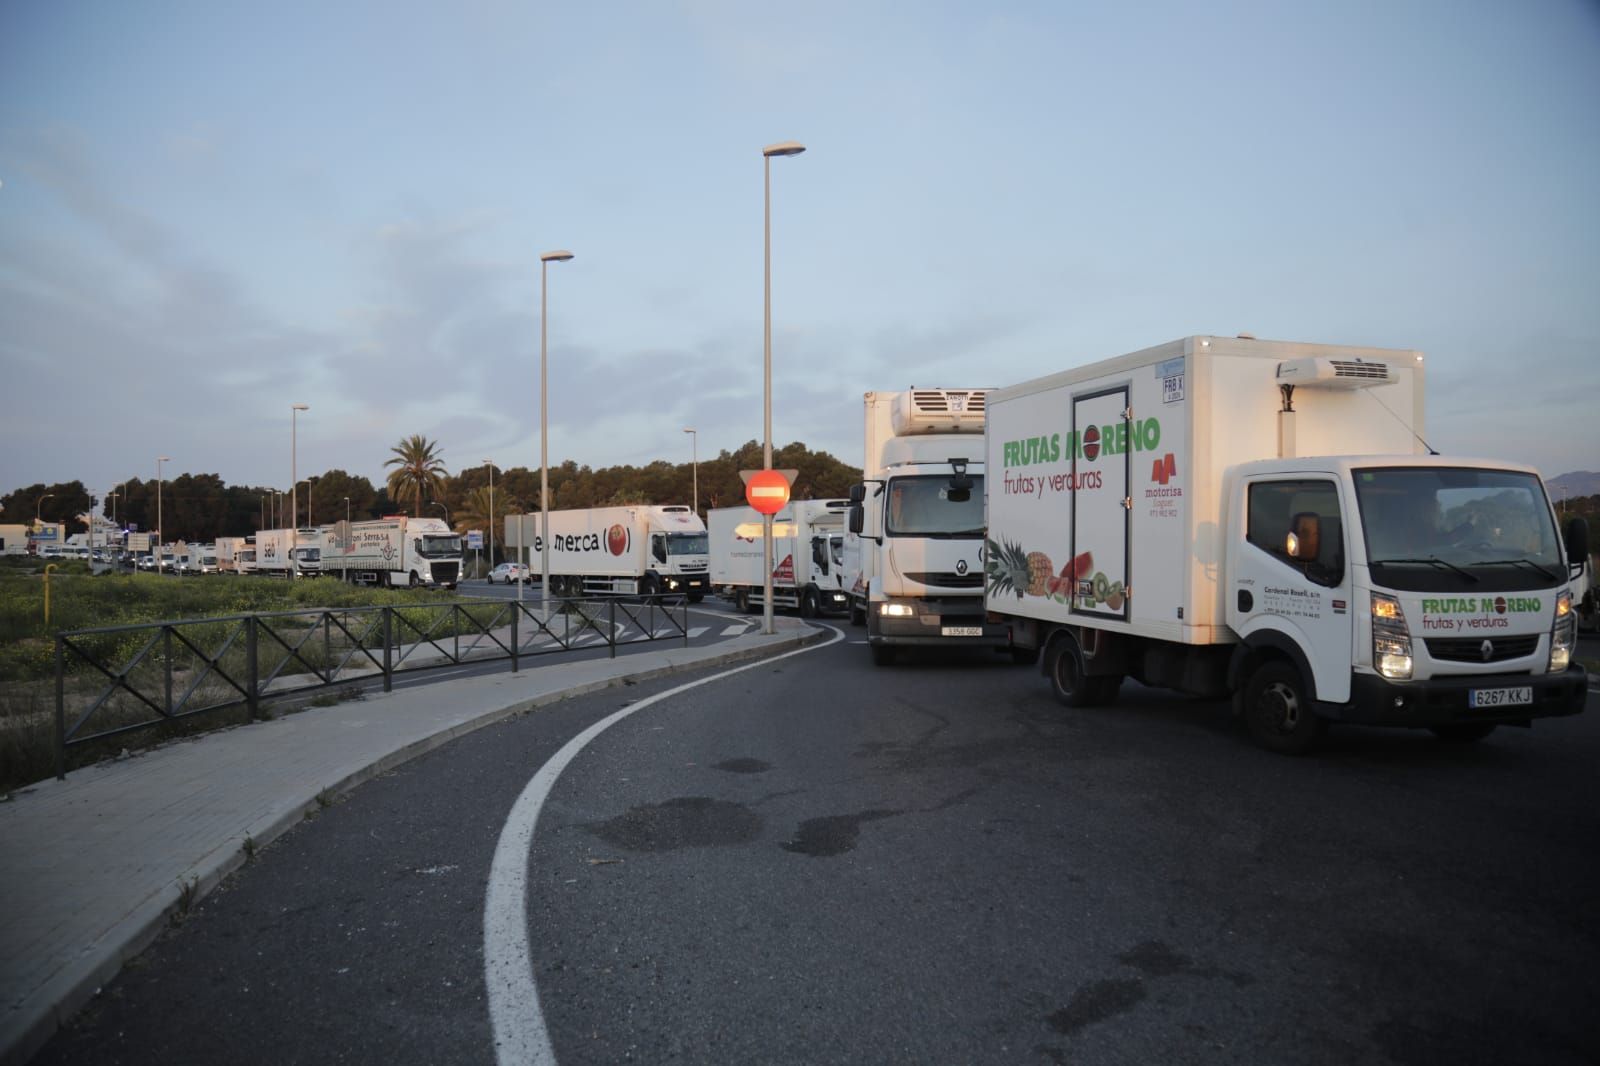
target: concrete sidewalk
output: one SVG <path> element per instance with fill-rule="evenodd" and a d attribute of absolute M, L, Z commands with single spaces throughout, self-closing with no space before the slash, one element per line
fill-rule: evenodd
<path fill-rule="evenodd" d="M 774 636 L 751 634 L 703 648 L 674 646 L 602 659 L 554 664 L 531 660 L 519 674 L 503 673 L 370 695 L 366 699 L 179 741 L 135 756 L 73 771 L 65 781 L 48 780 L 28 787 L 0 806 L 0 1063 L 24 1062 L 130 958 L 155 939 L 175 910 L 190 905 L 246 860 L 246 840 L 261 847 L 296 824 L 328 798 L 469 731 L 524 711 L 612 685 L 761 656 L 796 647 L 817 631 L 794 619 L 779 617 Z"/>

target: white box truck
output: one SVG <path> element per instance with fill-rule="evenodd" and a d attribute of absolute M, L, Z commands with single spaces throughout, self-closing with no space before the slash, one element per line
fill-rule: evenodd
<path fill-rule="evenodd" d="M 802 617 L 843 613 L 848 610 L 843 553 L 845 515 L 850 505 L 847 500 L 794 500 L 773 517 L 773 604 L 797 609 Z M 762 605 L 764 592 L 764 518 L 750 506 L 715 509 L 708 513 L 712 588 L 734 601 L 740 612 Z"/>
<path fill-rule="evenodd" d="M 547 585 L 551 596 L 683 594 L 691 602 L 699 602 L 709 590 L 708 544 L 705 523 L 686 505 L 637 505 L 550 512 L 550 578 Z M 543 580 L 540 529 L 541 513 L 507 516 L 505 547 L 517 552 L 531 574 Z"/>
<path fill-rule="evenodd" d="M 995 391 L 989 397 L 986 594 L 989 610 L 1044 656 L 1044 671 L 1061 701 L 1078 707 L 1112 701 L 1124 677 L 1208 697 L 1230 696 L 1257 741 L 1288 754 L 1309 750 L 1328 721 L 1430 728 L 1444 739 L 1477 740 L 1498 726 L 1582 711 L 1587 680 L 1572 656 L 1575 636 L 1570 563 L 1587 544 L 1564 544 L 1545 487 L 1535 470 L 1512 463 L 1438 456 L 1424 444 L 1422 355 L 1407 351 L 1195 336 Z"/>
<path fill-rule="evenodd" d="M 463 570 L 463 540 L 441 519 L 398 515 L 362 522 L 338 522 L 321 528 L 310 541 L 302 537 L 301 564 L 308 569 L 315 564 L 320 573 L 363 585 L 456 588 Z M 315 560 L 305 553 L 314 548 Z"/>
<path fill-rule="evenodd" d="M 215 543 L 215 550 L 218 573 L 236 574 L 241 572 L 239 555 L 251 542 L 244 537 L 218 537 Z"/>
<path fill-rule="evenodd" d="M 1011 647 L 1007 626 L 987 619 L 984 610 L 983 435 L 987 389 L 916 389 L 865 393 L 863 483 L 852 487 L 845 552 L 852 620 L 866 622 L 870 650 L 876 665 L 892 664 L 900 647 L 952 645 Z"/>
<path fill-rule="evenodd" d="M 303 527 L 296 530 L 284 529 L 260 530 L 256 535 L 256 573 L 265 576 L 285 577 L 314 576 L 303 572 L 300 560 L 295 557 L 303 547 L 318 545 L 321 533 L 315 528 Z"/>

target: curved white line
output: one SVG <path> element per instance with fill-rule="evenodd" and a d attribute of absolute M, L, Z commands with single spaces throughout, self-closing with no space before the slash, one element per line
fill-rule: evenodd
<path fill-rule="evenodd" d="M 554 1066 L 556 1060 L 544 1021 L 535 980 L 527 926 L 527 874 L 532 840 L 543 804 L 563 770 L 583 748 L 611 726 L 655 703 L 729 676 L 828 646 L 843 639 L 843 632 L 828 625 L 835 635 L 829 641 L 757 661 L 663 691 L 617 711 L 572 738 L 536 772 L 517 799 L 503 827 L 491 864 L 484 914 L 484 945 L 485 973 L 496 1059 L 503 1066 Z"/>

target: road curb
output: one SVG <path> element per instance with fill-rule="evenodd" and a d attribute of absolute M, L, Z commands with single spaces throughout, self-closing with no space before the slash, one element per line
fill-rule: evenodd
<path fill-rule="evenodd" d="M 169 888 L 140 902 L 77 957 L 22 1000 L 5 1006 L 9 1017 L 0 1022 L 0 1066 L 22 1066 L 123 968 L 222 882 L 249 861 L 246 839 L 253 849 L 265 847 L 339 797 L 378 776 L 476 730 L 573 698 L 615 687 L 706 668 L 763 658 L 822 640 L 830 631 L 811 625 L 802 630 L 759 645 L 700 656 L 681 648 L 658 653 L 683 658 L 658 667 L 624 672 L 515 701 L 406 744 L 334 779 L 309 795 L 288 796 L 249 825 L 243 837 L 230 840 L 197 859 Z"/>

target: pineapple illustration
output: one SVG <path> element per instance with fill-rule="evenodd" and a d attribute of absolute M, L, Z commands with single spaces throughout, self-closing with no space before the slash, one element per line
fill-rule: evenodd
<path fill-rule="evenodd" d="M 1048 556 L 1041 552 L 1027 552 L 1018 544 L 1012 542 L 988 540 L 986 546 L 986 568 L 990 590 L 996 594 L 1013 593 L 1020 599 L 1025 595 L 1044 596 L 1047 590 L 1047 583 L 1053 575 L 1053 565 Z"/>

